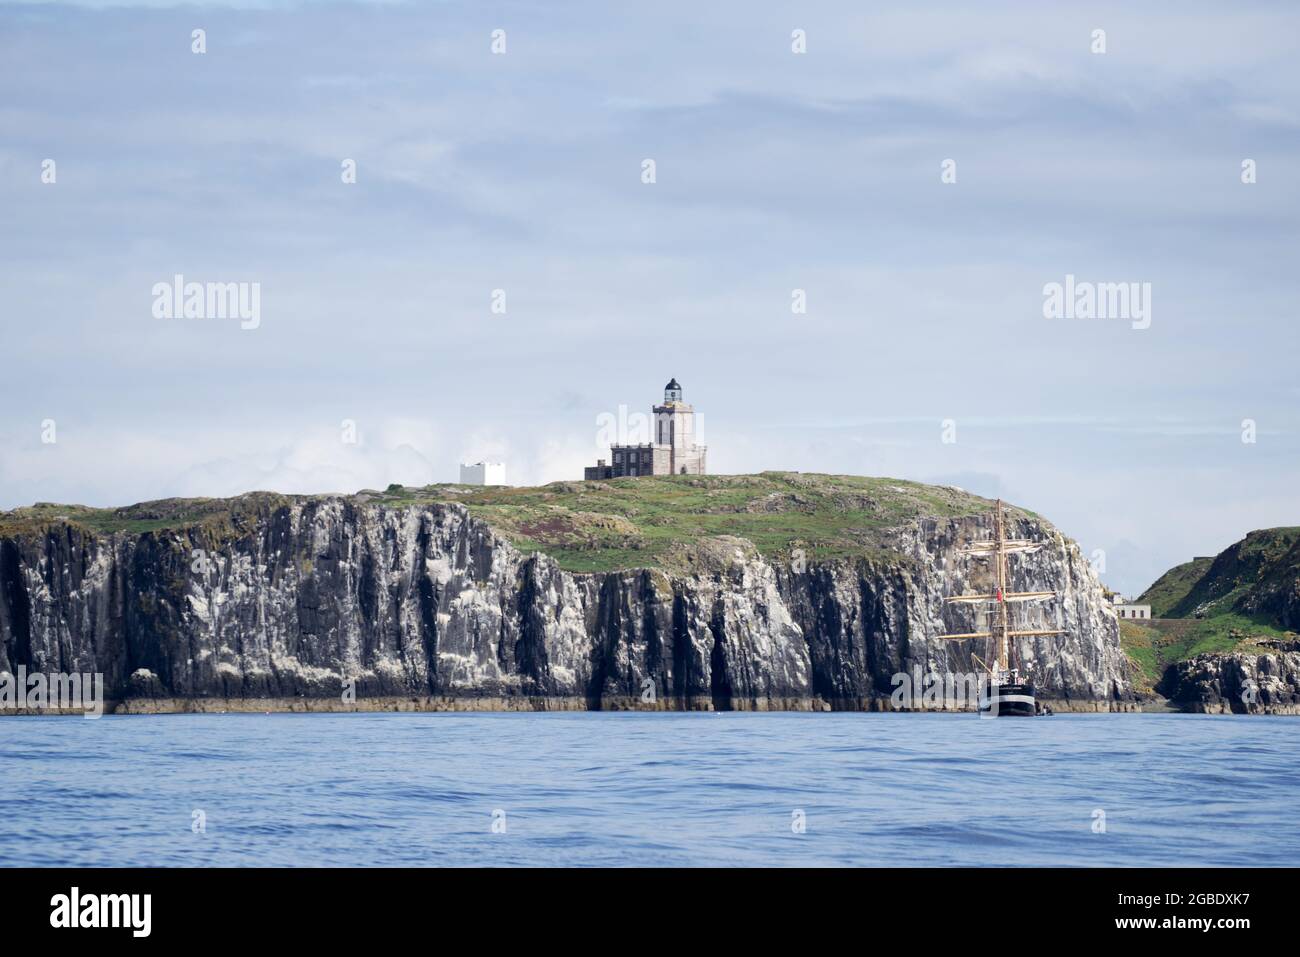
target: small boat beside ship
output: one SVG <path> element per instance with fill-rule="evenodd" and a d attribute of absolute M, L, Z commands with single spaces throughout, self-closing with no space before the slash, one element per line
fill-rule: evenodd
<path fill-rule="evenodd" d="M 1051 708 L 1038 705 L 1033 687 L 1027 678 L 1022 678 L 1015 659 L 1016 653 L 1012 638 L 1059 635 L 1059 629 L 1012 629 L 1009 608 L 1011 603 L 1056 599 L 1055 592 L 1016 592 L 1008 590 L 1009 574 L 1007 560 L 1008 554 L 1031 553 L 1045 544 L 1026 539 L 1006 539 L 1002 500 L 998 499 L 995 506 L 994 536 L 990 541 L 977 542 L 961 550 L 972 557 L 992 559 L 995 589 L 990 593 L 953 596 L 945 599 L 947 603 L 983 606 L 992 609 L 992 620 L 988 631 L 947 634 L 938 637 L 951 640 L 989 639 L 992 643 L 991 662 L 986 662 L 976 655 L 971 656 L 987 672 L 987 682 L 979 696 L 978 710 L 981 717 L 1031 717 L 1051 714 Z"/>

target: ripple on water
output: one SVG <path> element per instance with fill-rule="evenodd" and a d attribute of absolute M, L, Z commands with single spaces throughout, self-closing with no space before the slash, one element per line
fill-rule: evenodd
<path fill-rule="evenodd" d="M 1300 781 L 1300 721 L 1165 715 L 1062 716 L 1011 726 L 963 715 L 593 714 L 162 716 L 76 721 L 38 719 L 0 722 L 0 755 L 13 801 L 0 821 L 0 864 L 153 866 L 461 864 L 705 865 L 710 864 L 1022 864 L 1115 866 L 1142 863 L 1289 865 L 1300 858 L 1300 826 L 1293 799 Z M 205 810 L 206 831 L 190 829 L 194 809 Z M 505 811 L 506 833 L 491 832 L 495 811 Z M 1106 811 L 1106 833 L 1092 831 L 1096 809 Z M 791 822 L 801 812 L 806 828 L 797 834 Z"/>

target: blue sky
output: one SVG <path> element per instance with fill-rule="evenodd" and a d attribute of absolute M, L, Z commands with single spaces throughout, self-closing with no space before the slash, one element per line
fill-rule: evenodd
<path fill-rule="evenodd" d="M 0 509 L 42 500 L 116 505 L 171 495 L 227 495 L 258 488 L 308 492 L 454 480 L 457 461 L 500 457 L 518 484 L 576 477 L 597 454 L 598 415 L 646 409 L 674 375 L 698 409 L 714 472 L 775 468 L 894 476 L 955 484 L 1035 509 L 1106 560 L 1107 583 L 1135 592 L 1172 563 L 1217 551 L 1254 528 L 1298 523 L 1297 235 L 1300 209 L 1300 13 L 1290 4 L 1082 4 L 1069 13 L 1044 4 L 611 4 L 594 3 L 0 5 Z M 153 317 L 151 287 L 178 273 L 196 281 L 260 283 L 261 324 Z M 1065 278 L 1152 284 L 1151 328 L 1120 320 L 1044 319 L 1043 286 Z M 507 314 L 490 312 L 492 289 L 506 290 Z M 794 288 L 807 290 L 807 314 L 790 312 Z M 191 30 L 206 30 L 207 53 L 191 53 Z M 791 53 L 792 30 L 806 31 L 807 54 Z M 342 420 L 356 422 L 360 442 L 341 442 Z M 1106 53 L 1090 53 L 1093 29 L 1106 30 Z M 357 161 L 357 183 L 341 182 L 342 160 Z M 1245 158 L 1257 161 L 1257 183 L 1240 182 Z M 940 182 L 943 160 L 956 160 L 957 182 Z M 490 52 L 494 29 L 506 31 L 506 54 Z M 57 182 L 41 183 L 43 160 L 56 160 Z M 645 158 L 656 161 L 656 183 L 640 181 Z M 1256 422 L 1257 441 L 1241 442 L 1243 419 Z M 955 422 L 956 442 L 942 442 L 943 420 Z"/>

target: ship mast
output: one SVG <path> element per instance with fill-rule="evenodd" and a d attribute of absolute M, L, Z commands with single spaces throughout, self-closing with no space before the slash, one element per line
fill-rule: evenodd
<path fill-rule="evenodd" d="M 996 502 L 995 523 L 995 555 L 997 607 L 999 614 L 996 657 L 999 669 L 1005 671 L 1009 669 L 1009 646 L 1007 604 L 1004 599 L 1007 578 L 1006 549 L 1002 502 L 999 498 Z"/>
<path fill-rule="evenodd" d="M 995 617 L 990 631 L 939 635 L 946 640 L 962 640 L 974 638 L 990 638 L 994 641 L 993 666 L 979 662 L 997 681 L 1011 672 L 1011 637 L 1059 635 L 1060 630 L 1013 630 L 1010 626 L 1008 603 L 1055 598 L 1055 592 L 1008 592 L 1008 576 L 1007 555 L 1011 553 L 1032 552 L 1042 547 L 1042 543 L 1026 539 L 1006 539 L 1002 499 L 997 499 L 995 506 L 994 537 L 991 541 L 977 542 L 961 550 L 972 556 L 987 556 L 993 558 L 995 593 L 964 595 L 945 598 L 948 603 L 984 604 L 991 601 L 995 602 Z"/>

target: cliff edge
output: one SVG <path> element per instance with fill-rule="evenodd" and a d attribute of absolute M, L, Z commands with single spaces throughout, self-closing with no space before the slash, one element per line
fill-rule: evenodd
<path fill-rule="evenodd" d="M 231 499 L 166 500 L 113 510 L 43 504 L 0 514 L 0 672 L 103 672 L 115 710 L 549 708 L 872 709 L 888 707 L 895 674 L 971 673 L 982 642 L 947 642 L 936 636 L 983 625 L 943 597 L 987 588 L 988 567 L 959 554 L 962 545 L 991 536 L 992 503 L 957 489 L 886 479 L 765 472 L 754 476 L 672 476 L 561 483 L 524 489 L 440 486 L 309 497 L 254 493 Z M 1115 710 L 1135 707 L 1130 666 L 1120 646 L 1117 622 L 1077 545 L 1034 514 L 1011 508 L 1008 535 L 1042 540 L 1046 547 L 1016 562 L 1015 588 L 1056 592 L 1062 600 L 1028 610 L 1027 628 L 1062 627 L 1060 637 L 1017 639 L 1017 651 L 1043 699 L 1058 709 Z"/>

